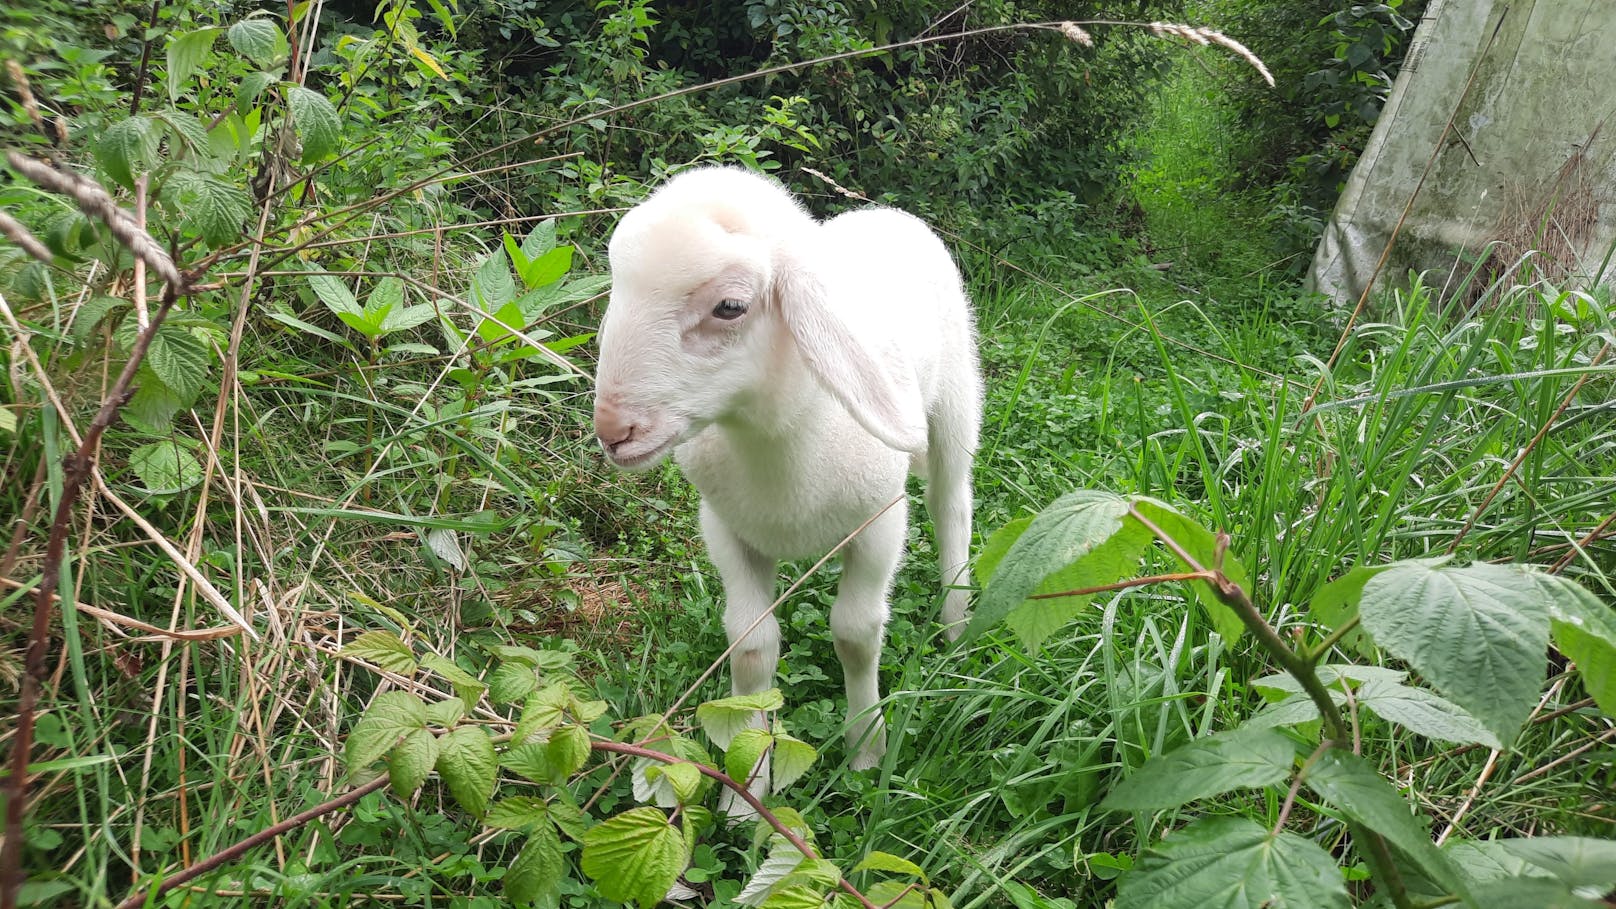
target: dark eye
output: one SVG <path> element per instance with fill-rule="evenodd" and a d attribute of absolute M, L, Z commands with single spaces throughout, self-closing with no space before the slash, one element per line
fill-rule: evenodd
<path fill-rule="evenodd" d="M 718 319 L 727 321 L 736 319 L 747 312 L 747 304 L 738 300 L 724 299 L 712 310 L 712 315 Z"/>

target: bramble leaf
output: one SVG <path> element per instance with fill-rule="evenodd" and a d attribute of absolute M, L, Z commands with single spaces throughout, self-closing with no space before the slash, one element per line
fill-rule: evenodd
<path fill-rule="evenodd" d="M 289 48 L 286 38 L 277 24 L 266 17 L 252 17 L 234 23 L 228 30 L 228 40 L 234 49 L 260 66 L 268 67 L 278 64 L 287 55 Z"/>
<path fill-rule="evenodd" d="M 1431 692 L 1400 684 L 1369 680 L 1355 692 L 1359 703 L 1383 718 L 1421 735 L 1440 741 L 1461 744 L 1480 744 L 1490 748 L 1502 748 L 1501 742 L 1495 735 L 1456 705 Z"/>
<path fill-rule="evenodd" d="M 498 763 L 493 745 L 488 734 L 482 727 L 471 725 L 458 727 L 439 738 L 439 754 L 435 767 L 453 796 L 466 810 L 479 817 L 484 813 L 495 786 Z"/>
<path fill-rule="evenodd" d="M 427 729 L 418 729 L 411 732 L 389 751 L 390 782 L 394 792 L 402 798 L 407 798 L 422 786 L 437 760 L 439 750 L 438 739 Z"/>
<path fill-rule="evenodd" d="M 1411 665 L 1443 695 L 1456 703 L 1506 744 L 1513 740 L 1524 723 L 1543 684 L 1550 623 L 1544 600 L 1530 576 L 1514 568 L 1483 563 L 1454 568 L 1431 561 L 1399 562 L 1366 582 L 1360 609 L 1363 625 L 1377 645 Z"/>
<path fill-rule="evenodd" d="M 1238 788 L 1263 787 L 1281 782 L 1289 776 L 1295 759 L 1295 748 L 1289 738 L 1276 730 L 1263 728 L 1243 728 L 1202 738 L 1147 761 L 1112 790 L 1101 805 L 1108 810 L 1154 811 L 1172 808 Z"/>
<path fill-rule="evenodd" d="M 345 760 L 350 773 L 363 769 L 391 750 L 400 739 L 426 726 L 426 709 L 424 703 L 412 693 L 401 691 L 389 691 L 377 696 L 356 725 L 345 744 Z"/>
<path fill-rule="evenodd" d="M 649 909 L 662 899 L 685 865 L 687 850 L 684 834 L 679 828 L 669 824 L 666 815 L 656 808 L 639 807 L 613 817 L 584 833 L 580 865 L 584 873 L 594 880 L 600 893 L 608 899 L 636 903 L 643 909 Z"/>
<path fill-rule="evenodd" d="M 341 120 L 338 111 L 324 95 L 300 86 L 292 86 L 287 89 L 287 97 L 294 126 L 302 143 L 301 163 L 309 163 L 326 157 L 337 149 L 341 141 Z"/>
<path fill-rule="evenodd" d="M 171 101 L 177 102 L 181 90 L 209 51 L 222 29 L 215 27 L 207 27 L 171 37 L 167 50 L 168 71 L 166 81 Z"/>
<path fill-rule="evenodd" d="M 143 445 L 131 452 L 129 460 L 130 467 L 140 479 L 147 492 L 153 494 L 168 494 L 180 492 L 195 486 L 201 482 L 203 477 L 203 467 L 194 454 L 190 450 L 171 440 L 164 440 Z"/>
<path fill-rule="evenodd" d="M 1332 857 L 1313 841 L 1285 831 L 1276 835 L 1244 817 L 1204 818 L 1176 831 L 1144 852 L 1134 869 L 1121 877 L 1115 909 L 1345 909 L 1352 906 L 1341 875 Z"/>
<path fill-rule="evenodd" d="M 371 631 L 362 634 L 344 646 L 341 653 L 365 660 L 385 670 L 402 675 L 408 675 L 414 672 L 417 664 L 413 651 L 395 634 L 385 631 Z"/>
<path fill-rule="evenodd" d="M 547 824 L 535 828 L 503 879 L 503 889 L 506 896 L 512 903 L 532 903 L 544 909 L 553 909 L 560 904 L 560 885 L 566 876 L 566 868 L 559 838 L 554 827 Z"/>
<path fill-rule="evenodd" d="M 736 734 L 749 727 L 757 718 L 758 713 L 779 710 L 784 704 L 783 696 L 777 688 L 756 694 L 736 696 L 707 702 L 699 705 L 696 712 L 697 720 L 712 741 L 721 749 L 727 750 Z"/>

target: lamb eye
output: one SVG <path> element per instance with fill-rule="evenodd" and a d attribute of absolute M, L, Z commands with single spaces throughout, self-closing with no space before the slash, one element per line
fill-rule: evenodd
<path fill-rule="evenodd" d="M 718 319 L 727 321 L 736 319 L 747 312 L 747 304 L 738 300 L 724 299 L 712 311 L 712 315 Z"/>

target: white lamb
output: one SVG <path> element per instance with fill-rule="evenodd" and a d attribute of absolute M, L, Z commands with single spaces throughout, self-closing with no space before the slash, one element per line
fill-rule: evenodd
<path fill-rule="evenodd" d="M 627 470 L 648 469 L 669 452 L 701 494 L 701 529 L 726 594 L 725 626 L 731 642 L 745 634 L 730 658 L 735 694 L 757 693 L 773 685 L 780 640 L 778 621 L 766 612 L 775 598 L 776 561 L 822 555 L 904 493 L 907 472 L 928 478 L 927 504 L 936 528 L 945 595 L 941 618 L 950 639 L 958 637 L 966 612 L 965 574 L 972 519 L 971 467 L 980 427 L 981 387 L 972 317 L 957 268 L 939 238 L 919 219 L 891 209 L 857 211 L 819 223 L 776 181 L 738 169 L 706 167 L 679 175 L 623 217 L 609 244 L 613 289 L 601 328 L 595 423 L 597 438 L 612 462 Z M 907 502 L 902 500 L 863 530 L 843 551 L 843 578 L 829 619 L 848 694 L 848 741 L 855 770 L 875 766 L 886 750 L 877 674 L 890 586 L 906 537 Z"/>

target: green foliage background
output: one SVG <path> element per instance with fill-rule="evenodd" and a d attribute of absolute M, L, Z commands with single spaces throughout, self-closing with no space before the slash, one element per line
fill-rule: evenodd
<path fill-rule="evenodd" d="M 977 480 L 982 584 L 1039 511 L 1077 487 L 1161 502 L 1182 526 L 1225 529 L 1264 619 L 1313 645 L 1350 620 L 1370 571 L 1442 552 L 1560 569 L 1609 602 L 1616 441 L 1609 429 L 1609 294 L 1547 287 L 1410 288 L 1382 299 L 1353 333 L 1294 281 L 1388 88 L 1422 5 L 1261 1 L 942 2 L 407 0 L 268 6 L 32 0 L 0 9 L 0 54 L 27 78 L 6 76 L 1 143 L 98 179 L 128 208 L 143 182 L 153 236 L 217 285 L 184 302 L 158 334 L 134 395 L 99 453 L 106 488 L 79 518 L 69 578 L 75 599 L 112 615 L 66 610 L 55 625 L 25 859 L 30 905 L 112 905 L 146 883 L 326 798 L 383 755 L 396 793 L 379 792 L 163 899 L 161 905 L 501 905 L 507 900 L 579 907 L 639 899 L 676 864 L 702 904 L 736 905 L 749 879 L 791 863 L 778 841 L 715 825 L 699 806 L 711 779 L 608 770 L 587 745 L 650 731 L 724 647 L 718 586 L 696 540 L 694 495 L 672 469 L 634 478 L 606 471 L 589 438 L 591 339 L 604 300 L 604 240 L 618 215 L 675 170 L 708 161 L 772 171 L 823 214 L 858 205 L 837 186 L 926 216 L 948 234 L 979 310 L 990 397 Z M 1258 735 L 1235 727 L 1287 704 L 1270 653 L 1233 641 L 1239 625 L 1190 585 L 1023 605 L 1022 597 L 1175 566 L 1129 534 L 1090 565 L 1021 564 L 1016 589 L 979 598 L 1007 622 L 950 652 L 936 633 L 930 533 L 913 527 L 882 667 L 893 752 L 875 774 L 847 772 L 840 745 L 841 691 L 826 621 L 835 573 L 812 576 L 786 611 L 779 741 L 824 750 L 781 800 L 802 812 L 785 816 L 870 894 L 934 905 L 1044 907 L 1153 905 L 1147 869 L 1225 840 L 1256 874 L 1272 859 L 1318 872 L 1320 905 L 1380 900 L 1350 823 L 1323 802 L 1281 807 L 1310 719 Z M 5 540 L 0 690 L 11 690 L 68 438 L 63 421 L 85 424 L 138 331 L 131 257 L 71 203 L 1 169 L 0 204 L 50 246 L 50 266 L 0 244 L 0 288 L 10 312 L 0 402 Z M 1510 679 L 1542 701 L 1511 749 L 1465 713 L 1440 728 L 1362 714 L 1363 760 L 1333 772 L 1399 780 L 1405 814 L 1453 824 L 1466 870 L 1502 861 L 1484 840 L 1536 831 L 1609 838 L 1612 772 L 1597 628 L 1580 641 L 1556 626 L 1583 669 Z M 1211 24 L 1250 45 L 1279 78 L 1273 91 L 1222 48 L 1187 48 L 1134 27 L 1092 27 L 1092 48 L 1049 30 L 1001 30 L 699 89 L 761 69 L 947 33 L 1066 18 Z M 1267 755 L 1240 785 L 1165 804 L 1140 780 L 1190 742 L 1206 752 Z M 1338 671 L 1332 691 L 1386 705 L 1432 694 Z M 659 856 L 642 879 L 614 880 L 602 855 L 642 839 Z M 241 609 L 266 640 L 160 634 L 225 625 L 210 595 Z M 712 761 L 695 730 L 713 728 L 687 708 L 667 731 L 684 762 Z M 1373 637 L 1343 633 L 1330 653 L 1390 673 Z M 635 786 L 658 788 L 683 823 L 637 801 Z M 171 543 L 213 588 L 180 573 L 152 536 Z M 699 685 L 687 707 L 728 693 L 721 674 Z"/>

